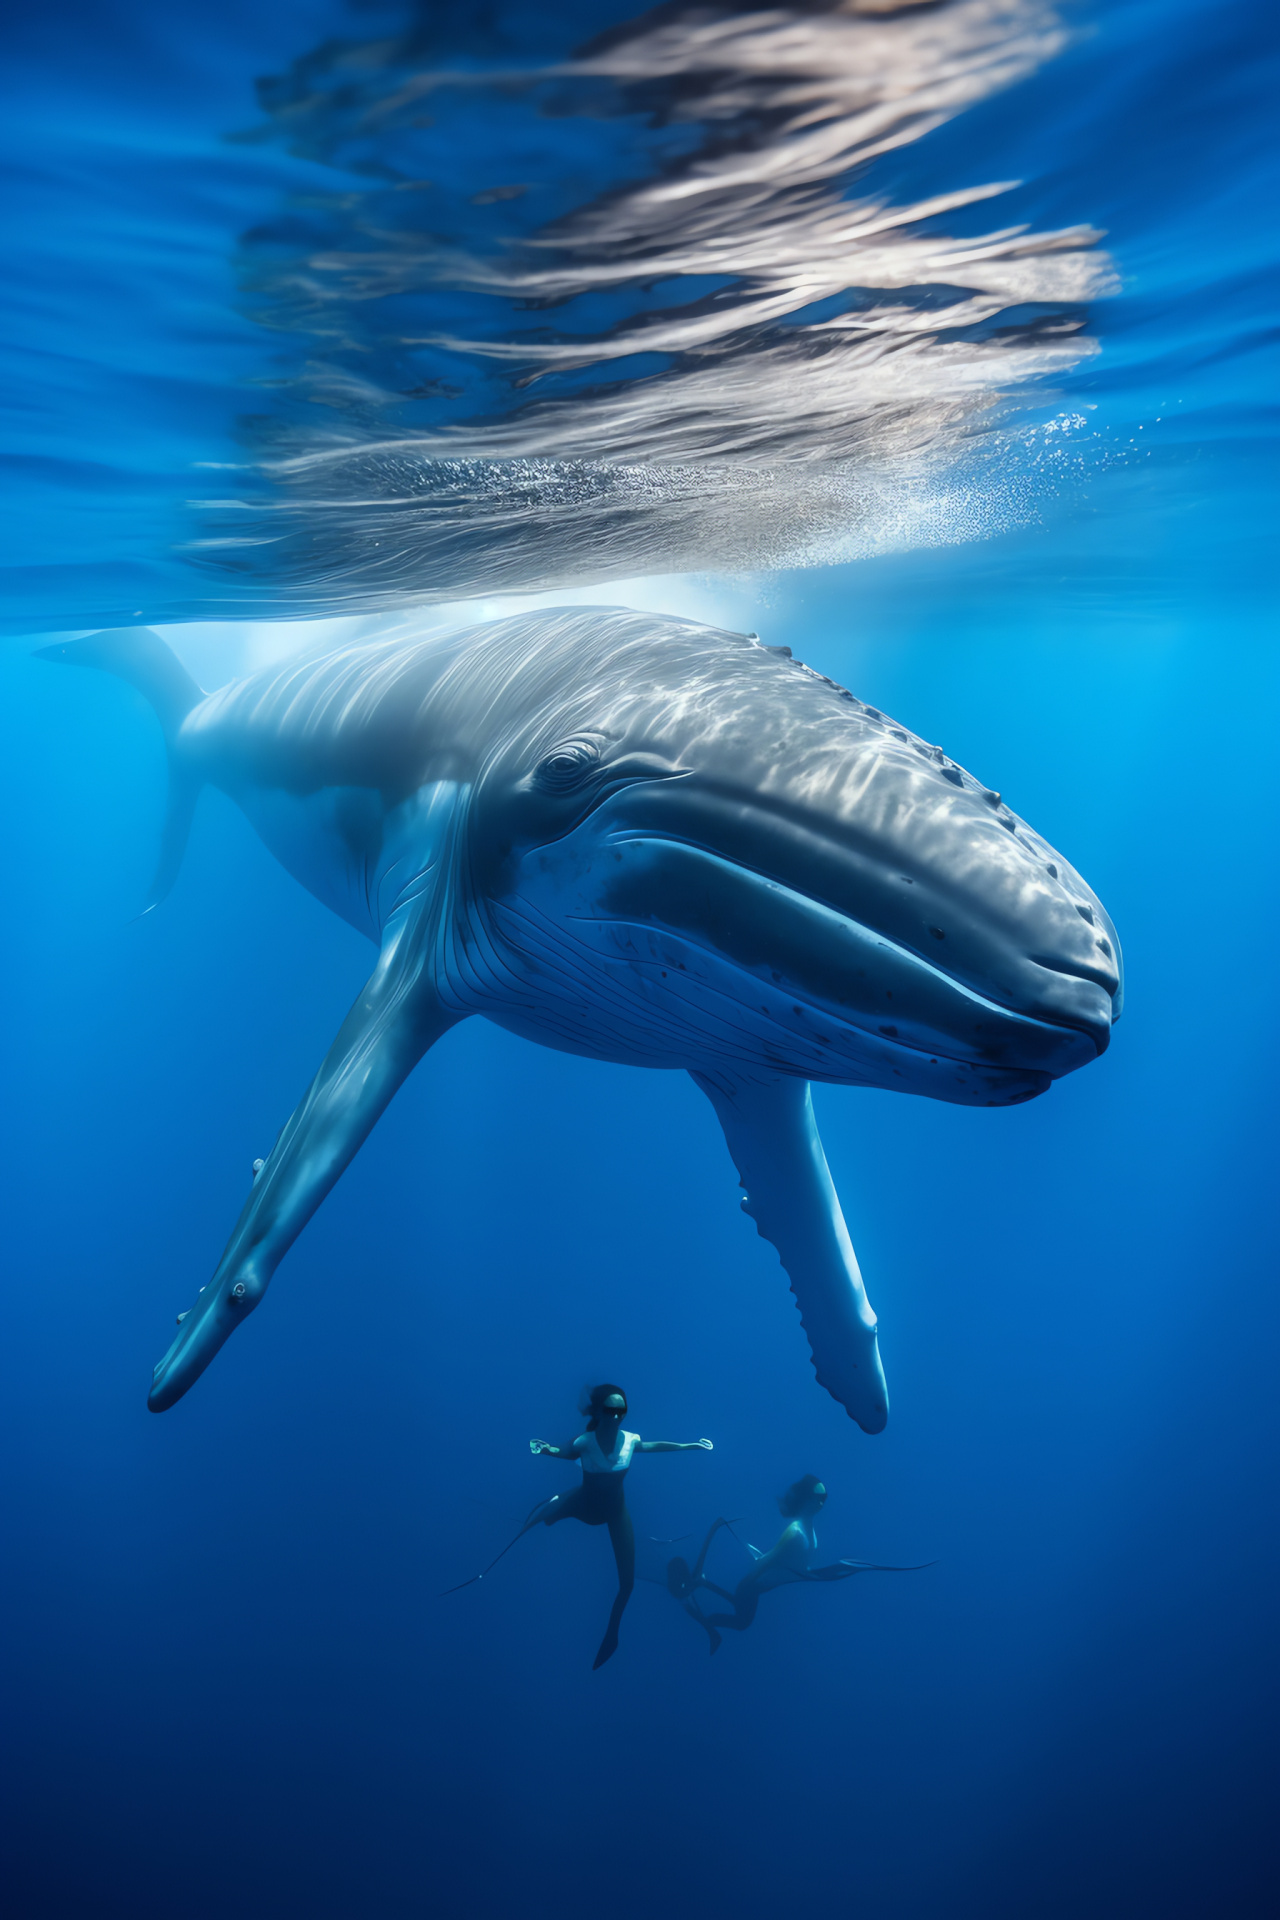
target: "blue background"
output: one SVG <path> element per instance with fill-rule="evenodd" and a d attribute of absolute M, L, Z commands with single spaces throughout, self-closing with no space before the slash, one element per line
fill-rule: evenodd
<path fill-rule="evenodd" d="M 908 1920 L 1274 1912 L 1276 1323 L 1274 1202 L 1277 1039 L 1275 473 L 1264 203 L 1264 9 L 1167 5 L 1101 9 L 1095 35 L 1046 77 L 1016 91 L 971 137 L 1038 124 L 1042 193 L 1107 226 L 1128 290 L 1096 317 L 1105 352 L 1077 381 L 1120 451 L 1141 425 L 1152 441 L 1044 504 L 1041 525 L 976 546 L 751 584 L 691 583 L 696 612 L 715 602 L 948 749 L 1068 854 L 1104 898 L 1126 945 L 1129 1005 L 1107 1058 L 1028 1108 L 986 1113 L 839 1089 L 815 1095 L 827 1148 L 880 1321 L 894 1415 L 870 1441 L 817 1388 L 777 1258 L 736 1212 L 737 1184 L 709 1108 L 687 1080 L 558 1057 L 472 1021 L 434 1049 L 295 1250 L 260 1314 L 175 1412 L 146 1414 L 147 1370 L 216 1258 L 249 1179 L 367 972 L 371 950 L 278 870 L 228 801 L 206 794 L 181 880 L 164 910 L 138 923 L 165 781 L 158 728 L 127 688 L 32 661 L 22 641 L 0 655 L 7 866 L 3 1427 L 7 1910 L 15 1915 L 336 1916 L 757 1916 L 808 1909 Z M 775 1596 L 717 1658 L 658 1586 L 639 1586 L 613 1663 L 591 1673 L 613 1571 L 600 1533 L 536 1534 L 484 1586 L 440 1601 L 569 1470 L 528 1457 L 527 1436 L 570 1437 L 583 1381 L 621 1378 L 642 1434 L 716 1440 L 715 1454 L 641 1460 L 628 1485 L 641 1539 L 699 1530 L 722 1511 L 766 1539 L 777 1491 L 810 1469 L 832 1488 L 821 1539 L 833 1552 L 937 1567 Z M 219 7 L 225 66 L 192 83 L 214 10 L 194 12 L 149 71 L 109 63 L 119 17 L 97 8 L 25 56 L 63 105 L 101 89 L 139 134 L 189 85 L 188 125 L 225 126 L 252 74 L 320 35 L 316 10 Z M 163 410 L 136 377 L 91 374 L 74 453 L 91 463 L 113 403 L 161 435 Z M 210 377 L 209 421 L 174 387 L 173 433 L 209 450 L 231 361 Z M 21 496 L 51 553 L 74 498 Z M 180 335 L 147 300 L 139 356 Z M 138 564 L 168 569 L 151 528 Z"/>

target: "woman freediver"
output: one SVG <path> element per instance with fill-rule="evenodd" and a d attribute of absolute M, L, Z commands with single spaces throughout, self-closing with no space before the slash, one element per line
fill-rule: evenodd
<path fill-rule="evenodd" d="M 731 1593 L 705 1577 L 704 1569 L 711 1543 L 721 1529 L 732 1526 L 728 1520 L 718 1518 L 709 1530 L 693 1569 L 682 1557 L 673 1558 L 667 1565 L 667 1590 L 684 1604 L 686 1612 L 707 1632 L 712 1655 L 721 1645 L 721 1629 L 745 1631 L 754 1621 L 760 1595 L 783 1585 L 839 1581 L 862 1571 L 915 1571 L 923 1567 L 896 1567 L 845 1559 L 821 1568 L 811 1565 L 818 1549 L 814 1523 L 826 1502 L 827 1488 L 814 1474 L 808 1474 L 797 1480 L 777 1502 L 787 1524 L 772 1548 L 765 1552 L 748 1545 L 755 1563 Z M 732 1605 L 732 1614 L 704 1615 L 696 1602 L 701 1589 L 712 1592 Z"/>
<path fill-rule="evenodd" d="M 647 1441 L 620 1426 L 629 1408 L 624 1390 L 608 1381 L 591 1388 L 581 1409 L 586 1416 L 586 1430 L 566 1448 L 536 1438 L 529 1442 L 531 1454 L 582 1463 L 582 1483 L 567 1494 L 553 1496 L 533 1509 L 520 1531 L 483 1573 L 460 1585 L 470 1585 L 483 1578 L 523 1535 L 539 1524 L 551 1526 L 565 1519 L 578 1519 L 589 1526 L 607 1525 L 618 1571 L 618 1592 L 592 1669 L 599 1669 L 616 1651 L 621 1618 L 634 1586 L 635 1551 L 634 1530 L 624 1499 L 624 1481 L 634 1454 L 713 1449 L 713 1442 L 704 1438 L 693 1442 Z"/>

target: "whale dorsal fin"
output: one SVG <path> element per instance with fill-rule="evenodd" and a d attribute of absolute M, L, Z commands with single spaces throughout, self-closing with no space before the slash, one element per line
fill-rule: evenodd
<path fill-rule="evenodd" d="M 176 755 L 177 734 L 188 713 L 206 697 L 161 636 L 147 628 L 104 630 L 78 639 L 37 649 L 37 657 L 109 672 L 133 685 L 150 703 L 162 726 L 168 752 L 168 798 L 158 861 L 143 912 L 149 912 L 167 896 L 178 873 L 185 850 L 201 781 Z"/>

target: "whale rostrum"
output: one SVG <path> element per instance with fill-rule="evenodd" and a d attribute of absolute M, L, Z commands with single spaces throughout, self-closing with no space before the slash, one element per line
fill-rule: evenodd
<path fill-rule="evenodd" d="M 155 1370 L 149 1406 L 172 1407 L 260 1300 L 276 1268 L 413 1067 L 448 1028 L 474 1014 L 553 1048 L 627 1064 L 688 1071 L 716 1110 L 757 1230 L 776 1247 L 798 1302 L 818 1379 L 869 1434 L 883 1429 L 889 1408 L 873 1316 L 815 1124 L 809 1082 L 875 1087 L 985 1107 L 1021 1103 L 1105 1050 L 1120 1003 L 1120 949 L 1104 908 L 1067 862 L 944 753 L 777 648 L 693 622 L 623 610 L 573 607 L 324 651 L 203 694 L 156 633 L 124 629 L 42 649 L 44 656 L 113 671 L 146 694 L 165 729 L 171 797 L 152 903 L 173 883 L 199 789 L 213 783 L 240 805 L 270 850 L 307 889 L 377 944 L 377 962 L 312 1082 L 261 1166 L 221 1259 Z"/>

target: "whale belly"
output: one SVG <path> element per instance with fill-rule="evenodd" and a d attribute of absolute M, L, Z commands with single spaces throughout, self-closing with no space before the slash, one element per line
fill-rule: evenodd
<path fill-rule="evenodd" d="M 271 854 L 312 896 L 375 942 L 380 936 L 376 890 L 385 819 L 381 796 L 373 790 L 334 786 L 303 795 L 274 787 L 256 787 L 236 794 L 237 801 Z"/>
<path fill-rule="evenodd" d="M 624 1064 L 696 1070 L 733 1068 L 843 1084 L 890 1088 L 966 1105 L 1008 1105 L 1031 1099 L 1051 1084 L 1047 1072 L 996 1066 L 900 1044 L 895 1038 L 871 1032 L 798 995 L 793 985 L 764 981 L 714 950 L 670 929 L 584 918 L 570 929 L 523 901 L 499 903 L 492 912 L 494 939 L 473 938 L 468 979 L 479 996 L 468 1006 L 513 1032 L 559 1050 Z"/>

